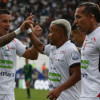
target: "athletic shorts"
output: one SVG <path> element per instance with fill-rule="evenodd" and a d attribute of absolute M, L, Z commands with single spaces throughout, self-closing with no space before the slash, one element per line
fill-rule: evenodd
<path fill-rule="evenodd" d="M 32 81 L 32 78 L 25 78 L 25 81 Z"/>
<path fill-rule="evenodd" d="M 100 100 L 100 97 L 82 97 L 78 100 Z"/>
<path fill-rule="evenodd" d="M 0 94 L 0 100 L 15 100 L 15 98 L 14 94 Z"/>

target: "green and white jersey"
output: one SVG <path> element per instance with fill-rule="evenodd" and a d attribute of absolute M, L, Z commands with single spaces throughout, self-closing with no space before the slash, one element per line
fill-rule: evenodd
<path fill-rule="evenodd" d="M 71 73 L 69 72 L 70 66 L 76 63 L 80 63 L 80 55 L 77 49 L 74 44 L 73 44 L 69 41 L 67 41 L 67 42 L 63 44 L 60 48 L 56 48 L 56 46 L 49 45 L 51 44 L 45 46 L 44 51 L 44 55 L 45 53 L 48 57 L 49 55 L 49 71 L 48 75 L 49 83 L 49 87 L 50 91 L 58 87 L 62 84 L 67 80 L 69 79 Z M 70 88 L 66 90 L 61 93 L 57 100 L 78 100 L 80 96 L 79 93 L 77 84 L 75 85 Z M 80 90 L 80 87 L 79 88 Z M 66 99 L 67 98 L 69 99 Z"/>
<path fill-rule="evenodd" d="M 26 46 L 23 45 L 19 40 L 15 39 L 13 40 L 8 44 L 2 47 L 0 47 L 0 94 L 14 94 L 15 80 L 16 63 L 16 54 L 20 56 L 22 56 L 26 50 Z"/>
<path fill-rule="evenodd" d="M 82 90 L 81 97 L 97 97 L 99 95 L 100 91 L 100 76 L 99 65 L 100 61 L 99 63 L 100 56 L 99 53 L 100 55 L 100 27 L 98 28 L 94 31 L 88 35 L 86 36 L 85 40 L 81 49 L 81 70 L 82 76 L 81 74 L 82 78 Z"/>

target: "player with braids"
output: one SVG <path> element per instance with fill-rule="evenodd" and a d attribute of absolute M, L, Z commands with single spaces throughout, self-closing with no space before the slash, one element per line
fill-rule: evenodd
<path fill-rule="evenodd" d="M 99 61 L 100 57 L 99 59 L 100 55 L 99 57 L 100 51 L 100 26 L 99 28 L 98 24 L 100 21 L 100 9 L 98 5 L 94 3 L 90 2 L 87 2 L 80 4 L 76 10 L 75 13 L 75 21 L 74 21 L 79 30 L 83 32 L 85 35 L 86 33 L 86 35 L 83 45 L 81 49 L 81 69 L 82 83 L 82 87 L 81 96 L 80 100 L 100 100 L 100 72 L 99 68 L 100 69 L 99 65 L 100 63 Z"/>

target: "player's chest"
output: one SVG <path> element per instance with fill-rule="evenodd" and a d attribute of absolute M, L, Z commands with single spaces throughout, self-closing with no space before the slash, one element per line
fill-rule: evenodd
<path fill-rule="evenodd" d="M 16 48 L 14 44 L 7 44 L 7 45 L 0 47 L 0 56 L 9 57 L 10 57 L 16 52 Z"/>
<path fill-rule="evenodd" d="M 64 63 L 65 59 L 65 50 L 57 50 L 52 52 L 51 52 L 49 57 L 50 61 L 51 64 L 55 64 L 60 65 L 58 64 Z"/>
<path fill-rule="evenodd" d="M 98 51 L 96 44 L 95 38 L 89 38 L 91 39 L 86 39 L 83 44 L 81 51 L 81 54 L 93 54 Z"/>

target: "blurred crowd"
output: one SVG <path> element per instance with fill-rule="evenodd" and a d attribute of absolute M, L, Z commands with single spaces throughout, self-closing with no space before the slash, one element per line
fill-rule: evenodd
<path fill-rule="evenodd" d="M 86 2 L 88 1 L 96 3 L 100 5 L 100 0 L 0 0 L 0 9 L 5 8 L 9 10 L 11 12 L 12 16 L 12 24 L 10 28 L 10 31 L 12 31 L 18 28 L 24 20 L 28 17 L 30 13 L 33 13 L 36 17 L 34 18 L 34 22 L 38 21 L 42 28 L 43 28 L 43 32 L 41 38 L 40 36 L 40 40 L 46 44 L 49 42 L 48 39 L 48 35 L 49 31 L 48 28 L 50 24 L 51 21 L 55 19 L 62 18 L 66 19 L 72 24 L 74 20 L 74 13 L 77 6 L 82 2 Z M 17 38 L 19 39 L 25 43 L 27 44 L 25 45 L 31 46 L 31 44 L 28 38 L 26 38 L 25 34 L 21 35 Z"/>

